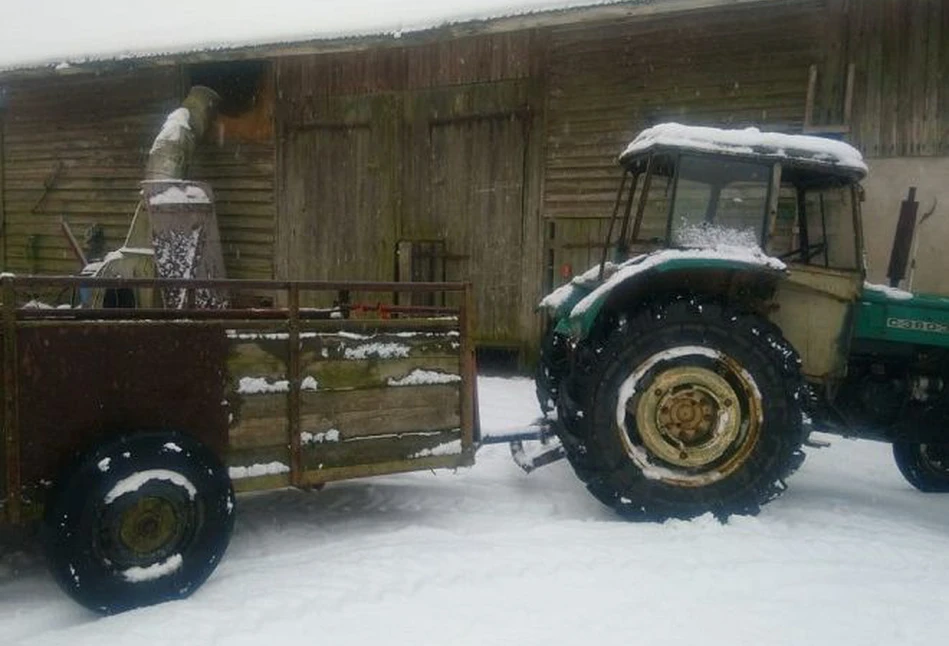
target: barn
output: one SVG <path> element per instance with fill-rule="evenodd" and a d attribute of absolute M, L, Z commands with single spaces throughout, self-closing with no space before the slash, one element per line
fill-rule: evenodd
<path fill-rule="evenodd" d="M 468 0 L 455 15 L 414 16 L 413 28 L 385 28 L 365 10 L 364 24 L 326 19 L 290 41 L 261 33 L 229 46 L 207 45 L 192 35 L 163 48 L 134 50 L 136 31 L 128 32 L 129 51 L 76 45 L 42 55 L 20 53 L 12 39 L 0 37 L 0 267 L 15 273 L 73 274 L 80 268 L 62 229 L 63 218 L 92 251 L 120 247 L 138 199 L 144 159 L 164 119 L 194 84 L 208 85 L 222 95 L 223 132 L 198 150 L 191 174 L 214 188 L 228 277 L 236 278 L 410 280 L 470 280 L 475 284 L 477 341 L 483 349 L 528 362 L 544 324 L 533 309 L 544 292 L 598 259 L 618 180 L 617 154 L 639 129 L 663 121 L 812 133 L 843 139 L 860 148 L 870 165 L 864 210 L 872 279 L 883 280 L 901 199 L 915 186 L 921 213 L 932 213 L 921 226 L 912 288 L 949 294 L 942 244 L 949 234 L 949 5 L 941 0 L 661 0 L 527 3 L 521 10 Z"/>

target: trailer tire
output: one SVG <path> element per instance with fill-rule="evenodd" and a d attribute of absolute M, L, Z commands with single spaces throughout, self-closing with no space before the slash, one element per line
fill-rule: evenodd
<path fill-rule="evenodd" d="M 949 492 L 949 444 L 930 444 L 910 442 L 895 442 L 893 446 L 893 455 L 898 468 L 901 473 L 908 482 L 920 491 L 928 493 L 944 493 Z"/>
<path fill-rule="evenodd" d="M 188 596 L 204 582 L 223 557 L 233 528 L 234 493 L 226 470 L 213 452 L 187 435 L 167 431 L 128 435 L 110 440 L 81 457 L 56 484 L 41 527 L 41 538 L 49 567 L 57 583 L 79 603 L 96 612 L 110 614 Z"/>
<path fill-rule="evenodd" d="M 803 462 L 800 394 L 802 383 L 797 355 L 775 326 L 763 318 L 711 302 L 701 302 L 685 297 L 669 297 L 626 316 L 598 349 L 586 376 L 568 380 L 567 388 L 575 391 L 585 410 L 574 426 L 582 450 L 566 446 L 569 458 L 593 495 L 628 518 L 638 520 L 688 519 L 708 512 L 723 520 L 733 514 L 752 515 L 785 489 L 784 479 Z"/>

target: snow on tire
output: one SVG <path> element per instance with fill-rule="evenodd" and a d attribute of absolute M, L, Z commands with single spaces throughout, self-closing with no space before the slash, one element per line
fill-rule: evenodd
<path fill-rule="evenodd" d="M 772 324 L 763 319 L 714 304 L 676 298 L 642 310 L 624 319 L 598 352 L 586 384 L 577 389 L 586 405 L 574 429 L 583 447 L 567 452 L 579 475 L 598 499 L 630 518 L 653 520 L 694 517 L 710 511 L 722 519 L 732 514 L 754 514 L 784 489 L 783 481 L 804 459 L 799 449 L 803 439 L 799 395 L 801 380 L 797 355 Z"/>
<path fill-rule="evenodd" d="M 110 440 L 83 456 L 58 480 L 44 518 L 41 534 L 49 568 L 60 586 L 78 602 L 96 612 L 111 613 L 188 596 L 203 583 L 219 563 L 227 547 L 233 526 L 234 493 L 225 468 L 211 451 L 187 435 L 166 432 L 134 434 Z"/>

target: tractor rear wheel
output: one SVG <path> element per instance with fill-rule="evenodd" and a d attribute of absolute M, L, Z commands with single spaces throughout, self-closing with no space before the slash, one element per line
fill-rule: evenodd
<path fill-rule="evenodd" d="M 566 446 L 571 461 L 582 466 L 576 471 L 596 497 L 629 518 L 652 520 L 690 518 L 710 511 L 721 519 L 733 514 L 752 514 L 784 490 L 783 480 L 801 463 L 802 421 L 799 397 L 802 383 L 797 355 L 773 324 L 759 317 L 712 303 L 697 303 L 687 298 L 674 298 L 629 315 L 605 341 L 589 374 L 590 384 L 575 389 L 586 410 L 572 416 L 574 433 L 580 438 L 580 448 Z"/>

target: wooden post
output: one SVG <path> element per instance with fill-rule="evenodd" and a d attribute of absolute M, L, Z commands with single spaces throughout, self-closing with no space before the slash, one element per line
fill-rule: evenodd
<path fill-rule="evenodd" d="M 287 406 L 289 441 L 288 446 L 290 453 L 290 481 L 293 486 L 300 486 L 302 482 L 302 464 L 300 431 L 301 421 L 301 382 L 300 311 L 300 292 L 298 283 L 291 281 L 288 292 L 288 358 L 287 375 L 289 383 L 289 389 L 287 399 Z"/>
<path fill-rule="evenodd" d="M 477 405 L 477 374 L 475 358 L 475 349 L 472 340 L 472 334 L 473 326 L 471 321 L 474 301 L 472 286 L 470 283 L 465 283 L 463 300 L 459 315 L 460 347 L 460 369 L 462 380 L 461 384 L 462 390 L 460 403 L 462 444 L 463 450 L 471 452 L 470 458 L 473 462 L 474 442 L 480 442 L 480 432 Z"/>
<path fill-rule="evenodd" d="M 6 89 L 0 85 L 0 269 L 6 269 L 6 254 L 7 240 L 5 224 L 5 120 L 6 98 Z"/>
<path fill-rule="evenodd" d="M 21 480 L 19 458 L 19 436 L 17 402 L 17 386 L 16 373 L 17 363 L 16 340 L 16 295 L 12 275 L 5 275 L 0 280 L 2 296 L 3 340 L 3 384 L 4 392 L 3 427 L 4 455 L 6 470 L 6 521 L 15 524 L 21 521 L 21 505 L 20 494 Z"/>

